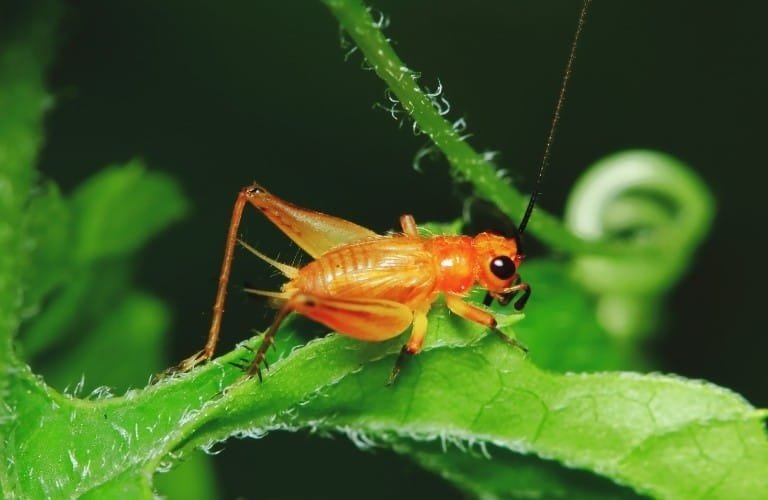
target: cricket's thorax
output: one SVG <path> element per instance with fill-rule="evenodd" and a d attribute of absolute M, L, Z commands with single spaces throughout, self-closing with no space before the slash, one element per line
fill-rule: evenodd
<path fill-rule="evenodd" d="M 427 250 L 432 255 L 433 261 L 437 269 L 436 289 L 441 292 L 447 292 L 459 294 L 464 294 L 475 284 L 476 266 L 476 259 L 471 237 L 465 236 L 436 236 L 423 241 Z"/>

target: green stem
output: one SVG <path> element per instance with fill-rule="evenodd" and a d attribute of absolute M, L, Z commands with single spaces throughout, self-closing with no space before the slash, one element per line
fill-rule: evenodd
<path fill-rule="evenodd" d="M 418 85 L 419 75 L 403 63 L 385 37 L 372 17 L 368 8 L 360 0 L 323 0 L 338 20 L 342 27 L 355 42 L 379 77 L 383 79 L 404 109 L 413 119 L 420 130 L 427 134 L 444 155 L 456 173 L 474 185 L 478 194 L 492 202 L 511 218 L 516 219 L 521 216 L 529 199 L 511 186 L 499 180 L 495 166 L 472 148 L 447 120 L 438 111 L 430 98 Z M 529 225 L 530 232 L 556 250 L 572 253 L 612 253 L 623 250 L 612 245 L 582 240 L 569 231 L 557 218 L 538 208 Z"/>
<path fill-rule="evenodd" d="M 21 308 L 24 289 L 23 276 L 29 236 L 26 231 L 26 211 L 29 194 L 33 188 L 36 176 L 34 164 L 42 136 L 42 116 L 49 100 L 43 86 L 43 72 L 49 57 L 56 20 L 56 4 L 47 1 L 27 4 L 14 19 L 14 26 L 0 20 L 0 31 L 4 36 L 4 45 L 0 51 L 0 162 L 0 458 L 12 457 L 8 450 L 8 432 L 17 417 L 15 405 L 9 401 L 9 395 L 14 386 L 13 376 L 21 367 L 14 353 L 13 340 L 21 321 Z M 0 468 L 0 497 L 10 482 L 5 462 Z"/>
<path fill-rule="evenodd" d="M 28 199 L 36 178 L 34 164 L 42 136 L 42 118 L 49 100 L 43 85 L 43 75 L 52 45 L 52 35 L 57 17 L 53 1 L 30 4 L 15 20 L 15 26 L 0 25 L 6 36 L 6 41 L 0 56 L 0 145 L 0 350 L 0 369 L 5 372 L 6 367 L 17 362 L 13 353 L 13 339 L 20 322 L 19 312 L 23 291 L 22 275 L 27 237 L 25 233 L 25 216 Z"/>

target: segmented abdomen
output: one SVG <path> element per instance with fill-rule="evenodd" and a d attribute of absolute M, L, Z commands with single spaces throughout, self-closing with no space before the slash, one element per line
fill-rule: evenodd
<path fill-rule="evenodd" d="M 359 242 L 330 250 L 311 263 L 300 269 L 299 274 L 288 286 L 311 294 L 329 297 L 378 299 L 391 300 L 414 307 L 433 297 L 436 279 L 435 261 L 427 250 L 421 238 L 404 236 L 388 236 Z"/>

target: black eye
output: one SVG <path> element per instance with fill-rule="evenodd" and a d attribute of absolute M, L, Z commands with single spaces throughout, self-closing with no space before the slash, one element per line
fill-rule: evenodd
<path fill-rule="evenodd" d="M 496 277 L 502 280 L 506 280 L 512 277 L 516 271 L 516 266 L 510 257 L 506 256 L 499 256 L 492 259 L 490 266 L 490 270 Z"/>

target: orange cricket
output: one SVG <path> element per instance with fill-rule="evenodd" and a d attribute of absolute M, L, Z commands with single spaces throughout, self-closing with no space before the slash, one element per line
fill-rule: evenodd
<path fill-rule="evenodd" d="M 300 268 L 274 261 L 240 240 L 244 247 L 276 268 L 289 279 L 279 292 L 247 289 L 248 292 L 272 298 L 282 304 L 248 369 L 248 375 L 256 375 L 261 379 L 260 365 L 282 321 L 291 312 L 299 313 L 327 326 L 336 332 L 367 341 L 383 341 L 399 335 L 413 324 L 411 335 L 402 350 L 388 381 L 393 382 L 405 357 L 421 350 L 427 327 L 427 312 L 440 293 L 444 294 L 446 306 L 457 315 L 490 328 L 508 343 L 523 348 L 496 328 L 496 321 L 491 313 L 464 301 L 463 297 L 476 285 L 486 288 L 490 298 L 507 304 L 520 291 L 525 292 L 515 305 L 518 310 L 524 306 L 530 294 L 530 285 L 521 282 L 517 269 L 522 260 L 517 237 L 508 238 L 485 232 L 474 236 L 419 236 L 413 216 L 404 214 L 400 219 L 402 233 L 380 235 L 349 221 L 296 206 L 268 192 L 256 183 L 240 191 L 234 206 L 208 340 L 203 349 L 180 364 L 179 368 L 184 371 L 212 357 L 218 340 L 227 287 L 239 226 L 245 205 L 249 203 L 254 206 L 315 260 Z"/>
<path fill-rule="evenodd" d="M 465 296 L 476 285 L 487 289 L 485 306 L 495 299 L 505 305 L 522 292 L 514 307 L 521 311 L 530 297 L 531 287 L 522 281 L 517 271 L 523 259 L 519 236 L 524 232 L 540 193 L 539 189 L 550 152 L 575 57 L 575 52 L 590 0 L 584 0 L 535 187 L 516 234 L 509 238 L 486 232 L 473 236 L 420 236 L 412 215 L 400 216 L 401 233 L 381 235 L 346 220 L 296 206 L 273 195 L 256 183 L 241 189 L 235 203 L 228 233 L 208 339 L 203 349 L 178 365 L 176 370 L 186 370 L 212 358 L 218 339 L 238 230 L 246 203 L 254 206 L 315 260 L 300 268 L 275 261 L 241 241 L 242 245 L 284 274 L 288 279 L 279 292 L 249 289 L 250 293 L 270 297 L 282 305 L 247 370 L 248 375 L 262 377 L 260 367 L 280 325 L 287 315 L 293 312 L 306 316 L 344 335 L 367 341 L 383 341 L 399 335 L 412 325 L 410 337 L 402 349 L 389 378 L 390 384 L 395 380 L 406 357 L 420 352 L 427 329 L 427 312 L 440 294 L 444 295 L 446 306 L 457 315 L 489 328 L 507 342 L 524 350 L 523 346 L 496 328 L 496 320 L 490 312 L 464 301 Z"/>

